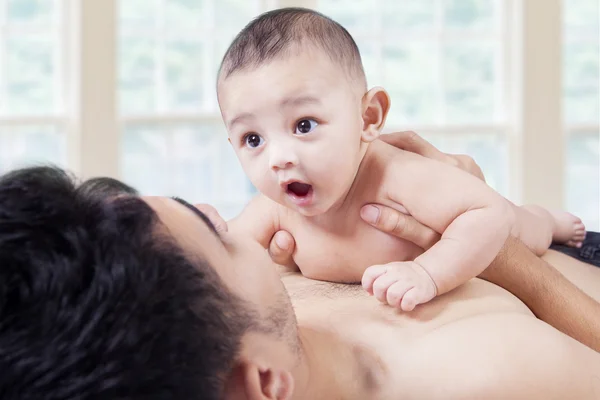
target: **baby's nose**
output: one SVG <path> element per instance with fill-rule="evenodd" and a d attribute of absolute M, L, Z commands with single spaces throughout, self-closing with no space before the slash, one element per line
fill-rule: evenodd
<path fill-rule="evenodd" d="M 298 158 L 296 154 L 292 148 L 279 147 L 277 148 L 271 147 L 270 156 L 269 163 L 270 161 L 270 168 L 273 170 L 277 170 L 289 168 L 298 164 Z"/>

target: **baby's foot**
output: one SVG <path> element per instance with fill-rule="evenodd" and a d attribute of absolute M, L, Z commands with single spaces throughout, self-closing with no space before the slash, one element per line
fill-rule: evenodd
<path fill-rule="evenodd" d="M 427 272 L 417 262 L 394 262 L 384 265 L 377 265 L 368 268 L 363 275 L 362 282 L 363 288 L 373 295 L 380 301 L 394 307 L 400 308 L 404 311 L 412 311 L 419 304 L 427 302 L 435 297 L 437 293 L 437 288 L 434 282 Z"/>
<path fill-rule="evenodd" d="M 581 247 L 582 243 L 585 238 L 586 232 L 585 227 L 581 219 L 565 211 L 550 211 L 553 217 L 554 221 L 553 241 L 558 243 L 577 248 Z"/>

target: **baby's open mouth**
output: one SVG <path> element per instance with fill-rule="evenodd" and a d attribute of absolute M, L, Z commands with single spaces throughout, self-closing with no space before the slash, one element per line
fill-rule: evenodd
<path fill-rule="evenodd" d="M 288 193 L 292 194 L 297 197 L 301 198 L 307 196 L 309 193 L 312 187 L 311 185 L 299 182 L 293 182 L 289 184 L 288 183 L 287 189 Z"/>

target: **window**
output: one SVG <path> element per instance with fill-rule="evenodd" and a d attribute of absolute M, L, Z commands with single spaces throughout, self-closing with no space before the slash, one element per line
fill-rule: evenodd
<path fill-rule="evenodd" d="M 509 195 L 508 111 L 505 93 L 505 67 L 508 55 L 505 36 L 505 1 L 485 0 L 361 0 L 350 2 L 339 0 L 318 0 L 318 9 L 346 27 L 358 43 L 370 88 L 381 84 L 391 96 L 391 108 L 385 131 L 407 129 L 416 130 L 445 152 L 470 154 L 482 167 L 489 184 L 504 195 Z"/>
<path fill-rule="evenodd" d="M 599 6 L 597 0 L 101 0 L 0 0 L 0 173 L 28 163 L 52 162 L 62 165 L 83 176 L 108 175 L 121 178 L 147 194 L 180 195 L 193 202 L 210 202 L 228 218 L 237 214 L 255 191 L 242 171 L 228 143 L 216 102 L 215 74 L 222 55 L 236 33 L 256 15 L 277 6 L 311 6 L 341 22 L 352 34 L 359 44 L 370 86 L 383 85 L 393 98 L 386 131 L 413 129 L 447 152 L 471 154 L 482 167 L 491 186 L 517 203 L 532 202 L 566 208 L 581 216 L 591 229 L 600 230 L 600 179 Z M 556 58 L 561 44 L 563 49 L 562 91 Z M 560 126 L 558 114 L 562 108 L 564 131 Z M 563 44 L 556 40 L 563 30 Z"/>
<path fill-rule="evenodd" d="M 62 42 L 62 2 L 58 0 L 0 0 L 0 173 L 33 162 L 39 163 L 43 162 L 66 165 L 66 122 L 63 98 L 64 94 L 63 78 L 64 56 Z"/>
<path fill-rule="evenodd" d="M 563 0 L 563 104 L 567 146 L 567 208 L 584 219 L 589 229 L 600 230 L 600 36 L 600 6 L 597 0 Z"/>
<path fill-rule="evenodd" d="M 216 99 L 216 73 L 222 57 L 236 33 L 254 16 L 262 12 L 260 0 L 120 0 L 118 4 L 119 22 L 119 107 L 123 125 L 121 147 L 121 172 L 124 179 L 146 194 L 176 194 L 194 202 L 206 202 L 215 205 L 226 218 L 235 216 L 251 197 L 252 187 L 246 178 L 229 144 L 220 116 Z"/>

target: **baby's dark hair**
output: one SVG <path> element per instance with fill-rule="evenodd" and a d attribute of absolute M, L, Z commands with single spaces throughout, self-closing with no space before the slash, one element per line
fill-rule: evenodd
<path fill-rule="evenodd" d="M 358 79 L 366 84 L 366 80 L 359 50 L 357 45 L 352 37 L 346 29 L 338 23 L 320 13 L 313 10 L 302 8 L 281 8 L 264 13 L 249 23 L 236 37 L 224 55 L 218 74 L 219 80 L 225 79 L 237 71 L 258 67 L 264 63 L 286 54 L 295 46 L 308 44 L 317 47 L 330 57 L 332 61 L 342 67 L 354 79 Z"/>

